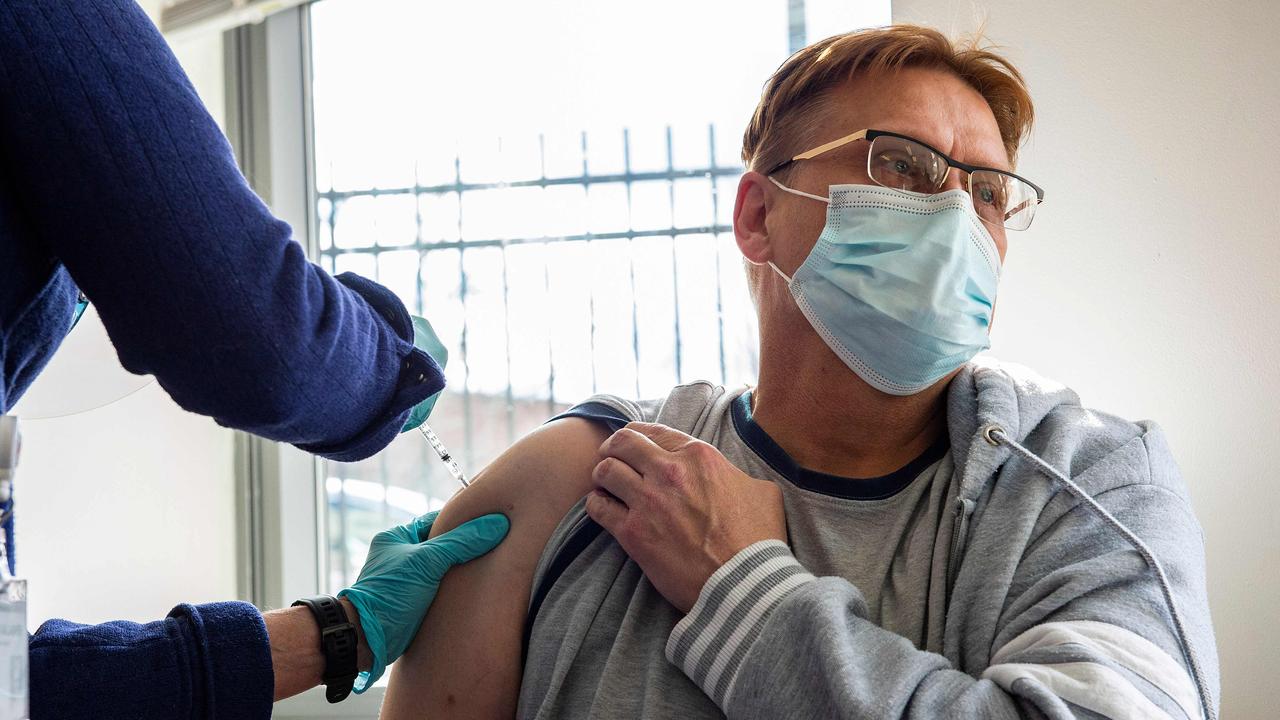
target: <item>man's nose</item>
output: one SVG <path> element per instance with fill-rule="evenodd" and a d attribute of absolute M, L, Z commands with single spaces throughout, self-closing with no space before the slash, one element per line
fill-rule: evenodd
<path fill-rule="evenodd" d="M 968 191 L 968 179 L 966 173 L 954 167 L 950 167 L 947 174 L 937 192 L 943 192 L 956 189 Z"/>

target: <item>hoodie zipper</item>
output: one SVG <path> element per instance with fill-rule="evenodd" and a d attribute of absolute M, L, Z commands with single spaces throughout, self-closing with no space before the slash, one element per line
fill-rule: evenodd
<path fill-rule="evenodd" d="M 961 550 L 967 536 L 969 520 L 976 504 L 972 500 L 964 498 L 957 498 L 954 510 L 954 516 L 949 556 L 947 562 L 947 593 L 948 599 L 954 583 Z"/>
<path fill-rule="evenodd" d="M 953 588 L 961 551 L 967 539 L 970 519 L 976 505 L 973 499 L 960 497 L 956 499 L 950 549 L 947 561 L 946 588 L 946 595 L 948 602 Z M 980 428 L 981 436 L 985 442 L 993 446 L 1000 446 L 1000 440 L 994 436 L 995 432 L 1003 433 L 1003 429 L 993 423 Z"/>

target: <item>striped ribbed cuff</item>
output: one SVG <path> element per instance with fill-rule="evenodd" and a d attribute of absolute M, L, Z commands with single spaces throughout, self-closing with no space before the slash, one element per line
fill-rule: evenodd
<path fill-rule="evenodd" d="M 709 578 L 690 613 L 676 625 L 668 639 L 665 652 L 667 659 L 682 670 L 720 707 L 724 709 L 743 658 L 761 631 L 769 615 L 783 598 L 801 585 L 816 579 L 795 559 L 786 543 L 776 539 L 760 541 L 742 550 Z"/>

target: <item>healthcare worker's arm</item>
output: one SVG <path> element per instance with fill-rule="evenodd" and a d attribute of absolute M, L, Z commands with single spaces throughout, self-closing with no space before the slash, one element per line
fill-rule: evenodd
<path fill-rule="evenodd" d="M 288 697 L 320 684 L 324 669 L 318 626 L 307 607 L 295 607 L 260 615 L 251 604 L 234 602 L 175 607 L 165 620 L 144 624 L 120 621 L 94 625 L 83 625 L 62 620 L 47 621 L 31 638 L 32 717 L 80 718 L 87 717 L 246 718 L 268 717 L 272 701 Z M 361 632 L 357 665 L 367 670 L 373 662 Z M 344 601 L 344 609 L 353 621 L 357 619 L 353 606 Z"/>
<path fill-rule="evenodd" d="M 271 661 L 274 678 L 273 700 L 288 698 L 322 683 L 325 662 L 321 652 L 319 627 L 309 609 L 299 606 L 265 613 L 263 617 L 271 649 Z M 348 619 L 356 625 L 358 638 L 357 667 L 360 671 L 368 671 L 373 663 L 365 635 L 361 629 L 359 613 L 348 599 L 342 598 L 340 603 Z"/>
<path fill-rule="evenodd" d="M 411 408 L 443 388 L 443 375 L 428 354 L 414 350 L 412 322 L 401 302 L 384 287 L 350 274 L 335 279 L 308 261 L 288 225 L 274 217 L 240 174 L 229 146 L 156 28 L 133 0 L 7 0 L 0 4 L 0 168 L 14 188 L 31 243 L 47 249 L 51 265 L 60 261 L 97 308 L 123 363 L 131 372 L 150 373 L 184 409 L 214 417 L 220 423 L 343 461 L 365 458 L 385 446 L 401 428 Z"/>
<path fill-rule="evenodd" d="M 61 620 L 47 621 L 30 639 L 31 717 L 66 720 L 128 718 L 263 720 L 270 716 L 272 702 L 296 694 L 321 683 L 324 667 L 318 625 L 308 609 L 300 606 L 261 614 L 248 603 L 228 602 L 175 608 L 165 620 L 146 624 L 127 622 L 82 625 Z M 412 639 L 443 578 L 452 567 L 485 554 L 505 536 L 509 523 L 500 515 L 483 516 L 429 537 L 435 512 L 379 534 L 356 583 L 342 592 L 341 605 L 358 630 L 358 668 L 364 672 L 358 692 L 400 654 Z"/>
<path fill-rule="evenodd" d="M 145 624 L 120 621 L 86 626 L 62 620 L 47 621 L 30 639 L 30 691 L 31 717 L 70 720 L 140 718 L 264 720 L 270 716 L 273 695 L 272 654 L 263 617 L 248 603 L 230 602 L 178 606 L 163 620 Z"/>
<path fill-rule="evenodd" d="M 504 512 L 511 520 L 510 536 L 490 554 L 455 569 L 446 577 L 416 639 L 394 669 L 382 711 L 382 720 L 513 717 L 520 687 L 522 634 L 535 570 L 540 554 L 561 518 L 591 487 L 591 470 L 598 461 L 596 450 L 608 435 L 608 428 L 579 418 L 565 418 L 548 423 L 516 443 L 475 478 L 471 486 L 454 496 L 442 511 L 433 534 L 489 512 Z"/>

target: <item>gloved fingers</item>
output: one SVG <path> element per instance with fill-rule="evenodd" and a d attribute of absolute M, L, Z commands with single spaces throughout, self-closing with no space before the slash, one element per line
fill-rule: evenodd
<path fill-rule="evenodd" d="M 451 566 L 467 562 L 488 552 L 498 545 L 505 537 L 509 529 L 509 521 L 503 514 L 489 514 L 470 521 L 452 530 L 422 544 L 423 549 L 431 548 L 434 556 L 446 561 Z"/>
<path fill-rule="evenodd" d="M 432 511 L 415 519 L 412 524 L 417 539 L 416 541 L 420 543 L 428 540 L 430 531 L 440 511 Z"/>

